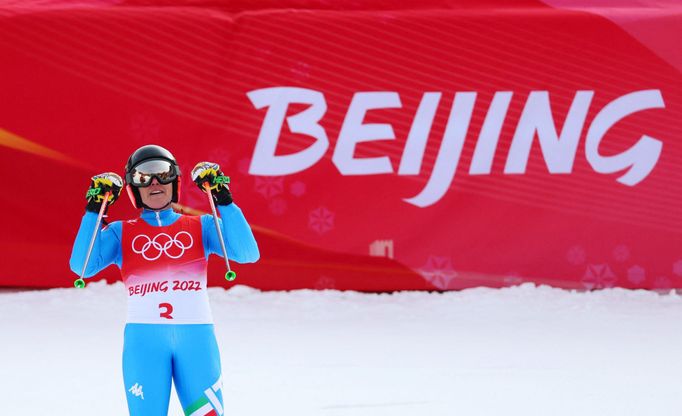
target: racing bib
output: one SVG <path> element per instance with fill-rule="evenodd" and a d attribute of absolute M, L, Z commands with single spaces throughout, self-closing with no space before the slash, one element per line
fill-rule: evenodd
<path fill-rule="evenodd" d="M 122 229 L 122 262 L 121 273 L 128 297 L 127 323 L 201 324 L 213 323 L 207 293 L 207 263 L 203 249 L 200 217 L 183 215 L 171 225 L 160 227 L 151 226 L 141 219 L 124 222 Z"/>

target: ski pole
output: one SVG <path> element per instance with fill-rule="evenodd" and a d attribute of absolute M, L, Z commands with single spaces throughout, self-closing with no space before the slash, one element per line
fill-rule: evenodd
<path fill-rule="evenodd" d="M 74 281 L 74 286 L 77 288 L 84 288 L 86 284 L 83 278 L 88 264 L 97 234 L 99 230 L 99 227 L 105 211 L 108 204 L 109 196 L 111 195 L 111 191 L 107 191 L 104 196 L 104 199 L 100 208 L 97 219 L 94 231 L 90 241 L 83 267 L 79 279 Z"/>
<path fill-rule="evenodd" d="M 206 191 L 212 211 L 212 213 L 216 229 L 219 239 L 224 258 L 226 263 L 227 271 L 225 275 L 226 280 L 231 281 L 235 280 L 236 276 L 235 272 L 231 270 L 227 253 L 226 247 L 223 239 L 222 232 L 220 226 L 218 222 L 218 216 L 211 192 L 211 188 L 209 182 L 204 182 L 204 188 Z"/>

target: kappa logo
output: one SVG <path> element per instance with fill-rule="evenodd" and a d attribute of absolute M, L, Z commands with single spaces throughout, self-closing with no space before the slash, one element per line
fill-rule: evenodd
<path fill-rule="evenodd" d="M 135 396 L 140 398 L 144 401 L 143 386 L 138 383 L 135 383 L 128 391 L 132 393 Z"/>
<path fill-rule="evenodd" d="M 193 246 L 193 238 L 187 231 L 180 231 L 172 237 L 168 234 L 164 233 L 160 233 L 152 238 L 146 235 L 142 234 L 135 237 L 132 242 L 132 249 L 135 253 L 140 254 L 148 261 L 153 261 L 159 259 L 163 253 L 173 259 L 181 258 L 185 251 Z"/>

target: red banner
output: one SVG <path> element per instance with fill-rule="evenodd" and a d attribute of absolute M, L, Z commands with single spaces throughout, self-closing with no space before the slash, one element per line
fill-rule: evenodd
<path fill-rule="evenodd" d="M 172 150 L 184 171 L 180 209 L 193 213 L 209 211 L 205 200 L 186 175 L 196 162 L 217 161 L 231 178 L 234 197 L 254 229 L 263 257 L 257 264 L 239 266 L 237 282 L 264 289 L 325 288 L 368 290 L 443 290 L 533 282 L 568 288 L 624 287 L 666 289 L 682 287 L 682 63 L 678 43 L 682 30 L 682 8 L 674 3 L 635 7 L 634 1 L 604 1 L 598 8 L 562 0 L 528 1 L 515 9 L 493 0 L 452 6 L 446 2 L 400 3 L 376 1 L 339 8 L 324 1 L 293 1 L 289 3 L 179 2 L 156 7 L 128 2 L 9 4 L 1 7 L 0 139 L 2 195 L 1 286 L 69 286 L 75 276 L 68 269 L 69 253 L 83 210 L 90 175 L 106 171 L 121 172 L 132 150 L 152 142 Z M 138 215 L 126 200 L 110 209 L 110 222 Z M 216 258 L 210 263 L 210 283 L 222 284 L 223 264 Z M 119 277 L 113 266 L 101 274 L 111 282 Z"/>

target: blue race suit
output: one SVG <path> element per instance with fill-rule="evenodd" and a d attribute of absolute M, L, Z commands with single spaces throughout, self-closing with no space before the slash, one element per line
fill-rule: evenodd
<path fill-rule="evenodd" d="M 181 215 L 169 209 L 161 211 L 144 210 L 139 220 L 111 223 L 98 233 L 86 272 L 86 277 L 92 276 L 111 264 L 116 264 L 121 270 L 128 294 L 128 317 L 124 333 L 123 372 L 129 411 L 132 416 L 167 416 L 172 379 L 186 415 L 223 415 L 220 359 L 212 322 L 206 289 L 206 262 L 210 254 L 223 255 L 212 215 L 190 217 Z M 240 209 L 233 203 L 226 206 L 217 206 L 222 218 L 219 222 L 230 259 L 242 263 L 253 262 L 259 259 L 258 248 L 250 228 Z M 75 240 L 70 263 L 72 271 L 80 273 L 97 217 L 96 213 L 86 212 Z M 201 240 L 202 244 L 193 244 Z"/>

